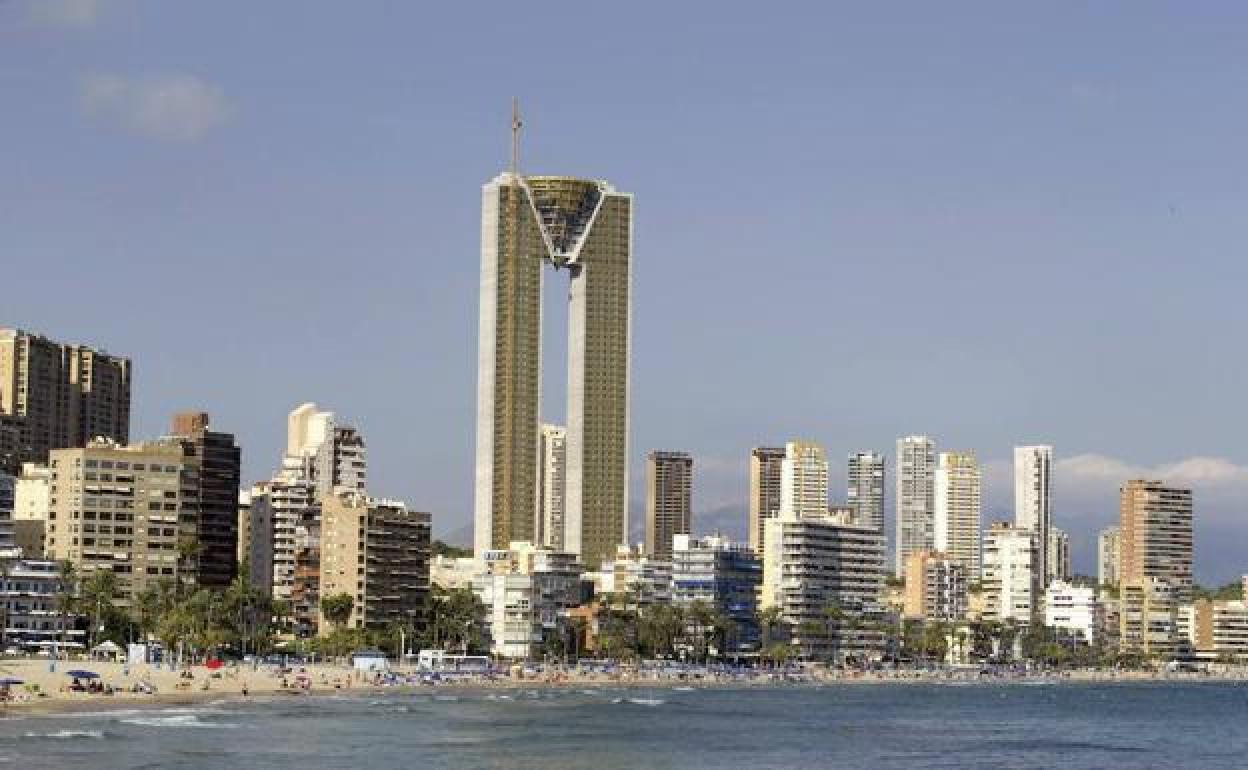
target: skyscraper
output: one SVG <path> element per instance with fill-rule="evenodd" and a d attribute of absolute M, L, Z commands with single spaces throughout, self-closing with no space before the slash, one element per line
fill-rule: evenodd
<path fill-rule="evenodd" d="M 497 177 L 483 187 L 474 534 L 476 553 L 507 548 L 510 542 L 534 539 L 537 467 L 542 269 L 546 263 L 569 272 L 568 387 L 565 498 L 565 546 L 592 568 L 611 555 L 626 538 L 629 347 L 632 234 L 632 197 L 603 181 L 554 176 L 520 176 L 514 169 Z"/>
<path fill-rule="evenodd" d="M 926 436 L 913 435 L 899 439 L 896 446 L 895 502 L 896 510 L 895 575 L 903 576 L 907 557 L 914 551 L 934 550 L 934 488 L 935 450 L 933 441 Z"/>
<path fill-rule="evenodd" d="M 786 444 L 786 455 L 782 463 L 780 517 L 789 518 L 826 517 L 828 513 L 828 464 L 823 447 L 815 443 L 800 441 L 791 441 Z"/>
<path fill-rule="evenodd" d="M 1119 581 L 1120 528 L 1116 526 L 1103 529 L 1098 536 L 1097 558 L 1098 571 L 1098 584 L 1116 586 Z"/>
<path fill-rule="evenodd" d="M 981 470 L 973 451 L 960 452 L 943 452 L 938 454 L 938 464 L 934 474 L 934 513 L 933 536 L 935 550 L 945 553 L 948 559 L 963 566 L 972 579 L 977 579 L 980 571 L 981 493 Z"/>
<path fill-rule="evenodd" d="M 1056 527 L 1050 527 L 1048 531 L 1048 546 L 1049 562 L 1046 583 L 1050 583 L 1054 581 L 1068 581 L 1071 576 L 1071 551 L 1070 538 L 1068 533 Z"/>
<path fill-rule="evenodd" d="M 129 359 L 115 356 L 86 346 L 62 343 L 16 329 L 0 329 L 0 416 L 5 416 L 6 445 L 16 438 L 19 460 L 46 463 L 50 449 L 84 446 L 92 438 L 103 437 L 125 444 L 129 438 L 131 365 Z"/>
<path fill-rule="evenodd" d="M 539 436 L 538 468 L 539 474 L 537 489 L 539 497 L 537 505 L 537 542 L 558 551 L 563 551 L 565 542 L 565 484 L 566 462 L 566 429 L 557 425 L 543 424 Z"/>
<path fill-rule="evenodd" d="M 683 452 L 653 451 L 647 455 L 646 489 L 646 551 L 651 557 L 670 561 L 673 536 L 679 534 L 686 535 L 691 534 L 692 513 L 691 500 L 693 460 L 689 454 Z"/>
<path fill-rule="evenodd" d="M 1192 493 L 1190 489 L 1170 487 L 1159 481 L 1130 480 L 1120 489 L 1120 583 L 1142 585 L 1153 577 L 1172 584 L 1180 600 L 1185 600 L 1192 588 L 1192 537 L 1193 515 Z"/>
<path fill-rule="evenodd" d="M 860 525 L 872 527 L 882 533 L 883 529 L 885 462 L 883 455 L 873 452 L 865 451 L 851 454 L 848 459 L 848 478 L 847 503 L 855 509 L 856 522 Z"/>
<path fill-rule="evenodd" d="M 784 447 L 756 447 L 751 451 L 750 462 L 750 487 L 748 532 L 749 546 L 757 555 L 762 553 L 765 521 L 779 514 L 781 498 L 781 482 L 783 462 L 786 452 Z"/>
<path fill-rule="evenodd" d="M 1040 584 L 1037 589 L 1042 590 L 1050 571 L 1049 543 L 1047 534 L 1052 522 L 1051 515 L 1051 472 L 1053 447 L 1045 445 L 1014 447 L 1014 487 L 1015 523 L 1017 527 L 1030 529 L 1037 537 L 1038 562 L 1036 570 L 1036 577 Z"/>
<path fill-rule="evenodd" d="M 320 410 L 315 403 L 308 402 L 297 407 L 288 414 L 287 448 L 283 466 L 299 473 L 314 484 L 318 494 L 327 497 L 339 491 L 365 492 L 367 485 L 367 458 L 365 441 L 357 428 L 339 421 L 333 412 Z"/>
<path fill-rule="evenodd" d="M 222 589 L 227 588 L 238 571 L 238 505 L 241 471 L 241 453 L 233 434 L 208 430 L 209 416 L 201 411 L 176 414 L 172 423 L 173 434 L 183 439 L 186 454 L 197 461 L 197 475 L 195 481 L 197 487 L 198 519 L 196 538 L 197 578 L 200 586 Z"/>

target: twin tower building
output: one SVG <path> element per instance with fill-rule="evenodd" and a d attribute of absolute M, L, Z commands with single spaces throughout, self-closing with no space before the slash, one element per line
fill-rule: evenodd
<path fill-rule="evenodd" d="M 512 541 L 539 541 L 539 462 L 542 287 L 549 267 L 568 273 L 568 371 L 562 533 L 545 533 L 544 541 L 560 542 L 591 568 L 614 555 L 616 546 L 627 541 L 631 257 L 633 237 L 632 194 L 617 191 L 606 181 L 554 176 L 523 176 L 512 169 L 483 186 L 481 254 L 474 546 L 478 557 L 491 549 L 506 549 Z"/>

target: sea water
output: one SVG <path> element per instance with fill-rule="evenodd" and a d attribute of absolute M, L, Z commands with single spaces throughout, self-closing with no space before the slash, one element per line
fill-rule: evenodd
<path fill-rule="evenodd" d="M 282 696 L 177 708 L 153 707 L 46 716 L 11 715 L 0 720 L 0 765 L 27 768 L 359 768 L 595 768 L 911 768 L 1248 768 L 1248 685 L 1216 683 L 1077 683 L 950 686 L 888 683 L 768 688 L 604 687 L 496 692 L 446 691 L 298 697 Z"/>

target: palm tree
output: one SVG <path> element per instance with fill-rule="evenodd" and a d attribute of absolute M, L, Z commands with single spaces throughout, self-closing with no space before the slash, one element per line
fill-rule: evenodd
<path fill-rule="evenodd" d="M 56 598 L 56 602 L 61 618 L 61 652 L 66 652 L 66 634 L 70 614 L 76 603 L 77 589 L 77 572 L 75 564 L 68 560 L 62 560 L 59 565 L 59 583 Z"/>
<path fill-rule="evenodd" d="M 101 625 L 104 612 L 113 610 L 119 582 L 116 573 L 106 568 L 98 568 L 91 572 L 82 583 L 80 591 L 82 608 L 90 614 L 91 621 L 89 647 L 93 649 L 96 639 L 96 635 Z"/>

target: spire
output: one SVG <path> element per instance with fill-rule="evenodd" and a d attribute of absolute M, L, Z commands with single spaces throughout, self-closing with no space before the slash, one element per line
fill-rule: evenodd
<path fill-rule="evenodd" d="M 518 102 L 518 98 L 513 97 L 511 126 L 512 136 L 511 163 L 511 173 L 518 176 L 519 135 L 520 131 L 523 124 L 520 118 Z"/>

